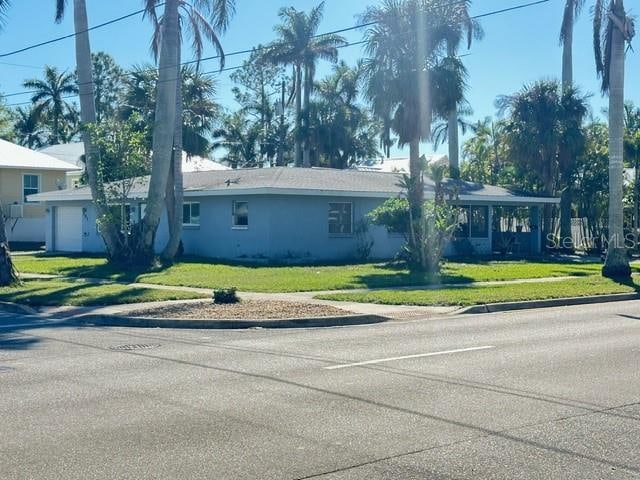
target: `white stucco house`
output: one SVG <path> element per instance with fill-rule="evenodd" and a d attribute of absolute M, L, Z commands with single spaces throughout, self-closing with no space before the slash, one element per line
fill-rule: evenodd
<path fill-rule="evenodd" d="M 333 261 L 353 258 L 358 248 L 357 224 L 372 210 L 389 198 L 401 196 L 400 174 L 393 173 L 313 168 L 309 169 L 278 167 L 189 173 L 184 174 L 185 193 L 183 242 L 185 254 L 220 259 L 257 259 L 315 261 Z M 459 193 L 456 203 L 463 207 L 459 237 L 466 238 L 476 254 L 491 254 L 494 248 L 493 213 L 495 206 L 511 206 L 531 209 L 531 230 L 517 233 L 519 243 L 527 253 L 537 253 L 541 250 L 540 209 L 544 204 L 559 204 L 559 199 L 527 196 L 498 187 L 448 180 L 447 185 Z M 47 247 L 49 251 L 98 253 L 104 251 L 104 245 L 96 226 L 96 216 L 88 188 L 78 188 L 35 195 L 29 199 L 47 204 Z M 388 232 L 385 227 L 371 226 L 367 234 L 372 241 L 371 259 L 392 259 L 404 243 L 404 236 Z M 148 178 L 141 178 L 130 193 L 126 214 L 130 223 L 139 221 L 144 210 L 148 187 Z M 161 249 L 167 239 L 167 219 L 163 219 L 157 237 L 157 247 Z M 425 187 L 425 198 L 434 198 L 434 183 L 427 179 Z M 456 254 L 451 247 L 448 253 Z"/>

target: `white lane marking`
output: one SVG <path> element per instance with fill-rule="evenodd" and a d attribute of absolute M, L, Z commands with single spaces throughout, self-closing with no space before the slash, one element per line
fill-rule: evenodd
<path fill-rule="evenodd" d="M 334 370 L 352 367 L 381 363 L 399 360 L 419 358 L 467 352 L 491 349 L 495 348 L 495 346 L 478 346 L 480 347 L 475 347 L 451 350 L 427 353 L 385 358 L 353 363 L 329 366 L 322 368 L 329 370 Z"/>

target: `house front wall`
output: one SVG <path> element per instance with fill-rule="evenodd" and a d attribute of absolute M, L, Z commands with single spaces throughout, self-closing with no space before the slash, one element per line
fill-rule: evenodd
<path fill-rule="evenodd" d="M 12 204 L 23 204 L 23 216 L 19 218 L 9 218 L 7 222 L 7 234 L 11 242 L 44 242 L 46 230 L 46 206 L 41 203 L 24 202 L 23 181 L 24 175 L 37 175 L 39 179 L 39 188 L 40 192 L 54 191 L 65 184 L 65 172 L 60 171 L 36 170 L 8 169 L 0 169 L 0 198 L 5 216 L 10 217 Z"/>
<path fill-rule="evenodd" d="M 233 260 L 249 260 L 334 261 L 356 259 L 361 242 L 373 242 L 369 259 L 391 259 L 398 253 L 404 243 L 404 236 L 388 233 L 386 228 L 370 225 L 364 236 L 353 233 L 333 234 L 329 233 L 329 208 L 331 203 L 346 203 L 351 205 L 354 227 L 371 211 L 384 202 L 385 198 L 367 198 L 319 196 L 263 195 L 219 196 L 197 197 L 187 196 L 185 203 L 199 203 L 199 225 L 185 225 L 182 236 L 185 254 L 204 257 Z M 47 247 L 52 251 L 56 250 L 55 235 L 55 213 L 58 205 L 82 208 L 82 247 L 85 252 L 99 253 L 105 250 L 104 243 L 96 227 L 95 211 L 90 202 L 64 202 L 50 205 L 47 223 Z M 468 237 L 474 254 L 491 254 L 493 249 L 491 234 L 493 207 L 484 203 L 488 208 L 488 235 L 482 238 Z M 233 202 L 248 202 L 248 225 L 235 226 L 233 219 Z M 168 238 L 167 219 L 163 215 L 156 239 L 156 250 L 161 252 Z M 141 201 L 133 201 L 130 206 L 132 222 L 139 221 L 142 213 Z M 450 244 L 446 250 L 445 255 L 462 254 Z"/>
<path fill-rule="evenodd" d="M 187 254 L 227 259 L 334 260 L 356 258 L 359 238 L 356 234 L 333 235 L 329 233 L 329 203 L 350 203 L 352 207 L 354 225 L 385 199 L 273 195 L 249 195 L 199 198 L 190 196 L 184 201 L 200 203 L 200 227 L 184 226 L 183 243 Z M 404 242 L 401 237 L 388 234 L 385 228 L 372 226 L 364 237 L 373 240 L 372 258 L 392 258 Z M 248 202 L 248 226 L 233 226 L 233 202 Z M 163 221 L 157 238 L 161 241 L 166 241 L 166 225 Z"/>

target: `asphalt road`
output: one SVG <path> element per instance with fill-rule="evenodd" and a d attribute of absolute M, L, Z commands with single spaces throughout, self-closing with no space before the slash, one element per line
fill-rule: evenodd
<path fill-rule="evenodd" d="M 503 314 L 389 323 L 362 327 L 297 330 L 191 331 L 35 325 L 30 318 L 0 313 L 0 478 L 5 479 L 397 479 L 493 478 L 516 479 L 623 479 L 640 477 L 640 301 Z"/>

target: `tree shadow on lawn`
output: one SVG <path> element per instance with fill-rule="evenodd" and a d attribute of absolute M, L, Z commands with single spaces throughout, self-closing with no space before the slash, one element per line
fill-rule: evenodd
<path fill-rule="evenodd" d="M 134 303 L 139 302 L 142 297 L 148 293 L 148 289 L 140 287 L 125 287 L 118 285 L 103 285 L 79 281 L 69 286 L 57 287 L 55 285 L 47 286 L 46 282 L 56 283 L 56 280 L 44 280 L 42 285 L 35 287 L 29 287 L 29 281 L 24 284 L 28 286 L 24 289 L 17 287 L 14 292 L 7 292 L 0 295 L 0 300 L 32 306 L 47 306 L 74 305 L 81 299 L 81 306 L 106 306 L 115 304 Z M 119 291 L 110 291 L 101 294 L 98 289 L 110 286 L 123 289 Z M 82 293 L 88 289 L 96 289 L 90 293 Z"/>
<path fill-rule="evenodd" d="M 357 275 L 356 282 L 370 289 L 392 287 L 402 287 L 421 286 L 460 283 L 472 283 L 475 279 L 461 274 L 452 274 L 442 273 L 438 275 L 433 275 L 417 269 L 410 268 L 405 265 L 393 264 L 375 265 L 377 272 L 365 275 Z"/>

